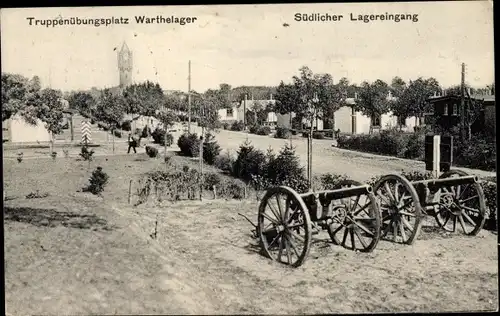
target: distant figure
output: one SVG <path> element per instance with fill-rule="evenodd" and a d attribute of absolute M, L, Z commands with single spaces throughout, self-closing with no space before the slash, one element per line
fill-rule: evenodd
<path fill-rule="evenodd" d="M 136 150 L 137 142 L 134 136 L 130 133 L 128 135 L 128 144 L 129 144 L 127 153 L 129 154 L 130 153 L 130 149 L 133 148 L 135 154 L 136 152 L 137 154 Z"/>

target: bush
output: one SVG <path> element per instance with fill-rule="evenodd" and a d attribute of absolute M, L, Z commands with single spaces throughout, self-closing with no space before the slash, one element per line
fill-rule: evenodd
<path fill-rule="evenodd" d="M 497 230 L 497 188 L 496 177 L 491 177 L 489 178 L 483 179 L 482 185 L 485 196 L 486 202 L 488 220 L 488 224 L 485 225 L 487 229 L 493 230 Z"/>
<path fill-rule="evenodd" d="M 312 137 L 315 139 L 324 139 L 325 137 L 325 136 L 322 132 L 314 131 Z"/>
<path fill-rule="evenodd" d="M 257 131 L 257 135 L 261 135 L 266 136 L 270 134 L 271 134 L 271 128 L 268 126 L 264 126 L 260 127 Z"/>
<path fill-rule="evenodd" d="M 219 155 L 215 158 L 215 162 L 214 163 L 215 167 L 223 171 L 224 173 L 231 174 L 233 167 L 234 160 L 231 156 L 229 152 L 227 152 L 227 153 L 223 155 Z"/>
<path fill-rule="evenodd" d="M 426 180 L 433 179 L 434 177 L 433 173 L 430 171 L 411 171 L 409 172 L 403 171 L 401 174 L 409 180 L 410 182 L 415 181 Z"/>
<path fill-rule="evenodd" d="M 378 147 L 381 153 L 387 154 L 393 156 L 399 157 L 403 157 L 407 149 L 408 139 L 405 135 L 398 131 L 394 130 L 382 130 L 380 133 L 380 144 Z"/>
<path fill-rule="evenodd" d="M 238 179 L 226 179 L 221 185 L 220 190 L 219 188 L 220 193 L 218 193 L 222 196 L 233 199 L 243 199 L 245 196 L 245 188 L 246 186 L 244 182 Z"/>
<path fill-rule="evenodd" d="M 201 143 L 201 141 L 197 135 L 196 133 L 185 133 L 179 137 L 177 144 L 182 154 L 189 157 L 198 157 L 199 153 L 199 147 Z"/>
<path fill-rule="evenodd" d="M 115 137 L 121 138 L 122 136 L 122 132 L 119 130 L 114 130 L 113 133 Z"/>
<path fill-rule="evenodd" d="M 39 190 L 36 190 L 36 192 L 32 192 L 24 197 L 27 199 L 33 199 L 44 198 L 49 196 L 49 193 L 40 193 Z"/>
<path fill-rule="evenodd" d="M 304 168 L 300 166 L 300 161 L 295 152 L 295 148 L 288 144 L 284 144 L 286 145 L 280 150 L 279 154 L 275 157 L 268 152 L 268 163 L 265 169 L 265 178 L 268 184 L 279 186 L 283 185 L 288 186 L 300 193 L 306 192 L 308 189 L 308 182 L 304 174 Z"/>
<path fill-rule="evenodd" d="M 207 133 L 203 144 L 203 159 L 207 164 L 212 165 L 215 163 L 216 158 L 220 153 L 222 149 L 221 148 L 215 139 L 215 138 L 211 133 Z"/>
<path fill-rule="evenodd" d="M 151 158 L 155 158 L 157 157 L 159 153 L 157 148 L 150 146 L 146 146 L 145 148 L 147 155 Z"/>
<path fill-rule="evenodd" d="M 140 133 L 142 138 L 146 138 L 150 136 L 151 135 L 151 131 L 148 125 L 144 126 L 144 127 Z M 139 134 L 138 132 L 137 134 Z"/>
<path fill-rule="evenodd" d="M 350 179 L 349 178 L 349 177 L 345 175 L 339 175 L 328 173 L 320 176 L 319 180 L 320 182 L 320 189 L 325 190 L 335 190 L 341 188 L 342 181 L 343 182 Z"/>
<path fill-rule="evenodd" d="M 291 133 L 289 129 L 285 127 L 279 126 L 276 129 L 275 138 L 283 139 L 287 139 L 290 137 Z"/>
<path fill-rule="evenodd" d="M 234 162 L 232 175 L 236 177 L 241 179 L 246 182 L 252 181 L 252 176 L 257 175 L 261 175 L 265 167 L 266 163 L 266 158 L 263 152 L 253 147 L 250 142 L 245 142 L 240 146 L 237 157 L 236 161 Z"/>
<path fill-rule="evenodd" d="M 251 127 L 250 125 L 249 132 L 249 133 L 253 134 L 257 134 L 258 131 L 260 127 L 257 125 L 252 125 Z"/>
<path fill-rule="evenodd" d="M 122 122 L 121 127 L 122 130 L 127 131 L 131 131 L 131 121 L 127 120 L 127 121 Z"/>
<path fill-rule="evenodd" d="M 222 125 L 223 129 L 226 130 L 230 129 L 231 126 L 230 123 L 226 122 L 223 122 Z"/>
<path fill-rule="evenodd" d="M 91 161 L 93 157 L 94 151 L 88 149 L 88 146 L 82 146 L 81 149 L 81 151 L 79 155 L 86 161 Z"/>
<path fill-rule="evenodd" d="M 232 124 L 230 129 L 233 131 L 244 131 L 245 127 L 244 123 L 242 122 L 244 121 L 234 121 L 236 122 L 232 122 L 234 123 Z"/>
<path fill-rule="evenodd" d="M 106 173 L 102 171 L 102 167 L 98 167 L 93 171 L 91 176 L 89 180 L 90 184 L 82 191 L 86 192 L 90 192 L 95 195 L 100 195 L 104 190 L 104 188 L 108 182 L 109 178 L 109 177 Z"/>
<path fill-rule="evenodd" d="M 472 168 L 480 169 L 490 171 L 496 171 L 496 147 L 494 141 L 489 141 L 485 138 L 477 137 L 470 141 L 465 142 L 456 146 L 456 151 L 454 155 L 455 159 L 454 160 L 457 165 Z"/>
<path fill-rule="evenodd" d="M 151 134 L 154 143 L 164 146 L 165 144 L 165 140 L 167 146 L 171 146 L 173 143 L 173 135 L 170 133 L 166 133 L 165 130 L 157 127 Z M 150 132 L 149 130 L 144 131 L 146 130 L 143 129 L 141 137 L 146 138 L 144 135 Z"/>
<path fill-rule="evenodd" d="M 408 135 L 408 141 L 404 155 L 404 158 L 410 159 L 414 159 L 423 160 L 425 152 L 425 129 L 419 129 L 414 133 Z"/>
<path fill-rule="evenodd" d="M 153 138 L 153 142 L 157 144 L 164 145 L 165 130 L 162 129 L 157 127 L 151 134 L 152 138 Z M 142 133 L 144 136 L 144 129 Z"/>
<path fill-rule="evenodd" d="M 223 179 L 221 175 L 217 173 L 211 172 L 207 173 L 206 173 L 202 176 L 204 177 L 203 186 L 205 190 L 212 190 L 214 186 L 219 189 L 222 183 L 223 183 Z"/>

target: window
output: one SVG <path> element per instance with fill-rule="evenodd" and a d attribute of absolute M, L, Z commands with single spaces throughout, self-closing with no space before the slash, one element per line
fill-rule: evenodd
<path fill-rule="evenodd" d="M 227 114 L 225 114 L 229 117 L 232 117 L 233 115 L 233 108 L 228 108 L 227 110 Z"/>
<path fill-rule="evenodd" d="M 377 127 L 381 126 L 381 117 L 380 115 L 376 115 L 371 118 L 371 125 L 375 127 Z"/>
<path fill-rule="evenodd" d="M 458 114 L 458 105 L 459 104 L 455 103 L 454 102 L 452 110 L 452 114 L 453 116 L 457 116 Z"/>
<path fill-rule="evenodd" d="M 444 108 L 443 113 L 444 116 L 448 116 L 448 104 L 444 104 Z"/>
<path fill-rule="evenodd" d="M 397 122 L 398 126 L 406 126 L 406 118 L 402 116 L 398 116 L 397 118 Z"/>

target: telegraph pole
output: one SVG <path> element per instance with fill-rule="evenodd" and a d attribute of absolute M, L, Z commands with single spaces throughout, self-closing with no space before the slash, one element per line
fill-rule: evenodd
<path fill-rule="evenodd" d="M 466 139 L 465 130 L 465 112 L 466 114 L 465 107 L 465 63 L 462 63 L 461 76 L 461 96 L 460 117 L 460 136 L 462 142 Z"/>
<path fill-rule="evenodd" d="M 189 59 L 188 68 L 188 133 L 191 133 L 191 62 Z"/>

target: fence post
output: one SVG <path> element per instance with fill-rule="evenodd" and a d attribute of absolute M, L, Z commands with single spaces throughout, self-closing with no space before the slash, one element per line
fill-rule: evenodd
<path fill-rule="evenodd" d="M 129 182 L 128 197 L 128 204 L 131 204 L 131 194 L 132 180 L 133 182 L 132 178 Z"/>
<path fill-rule="evenodd" d="M 440 149 L 440 135 L 434 135 L 433 140 L 433 177 L 438 178 L 440 174 L 440 160 L 441 156 Z"/>

